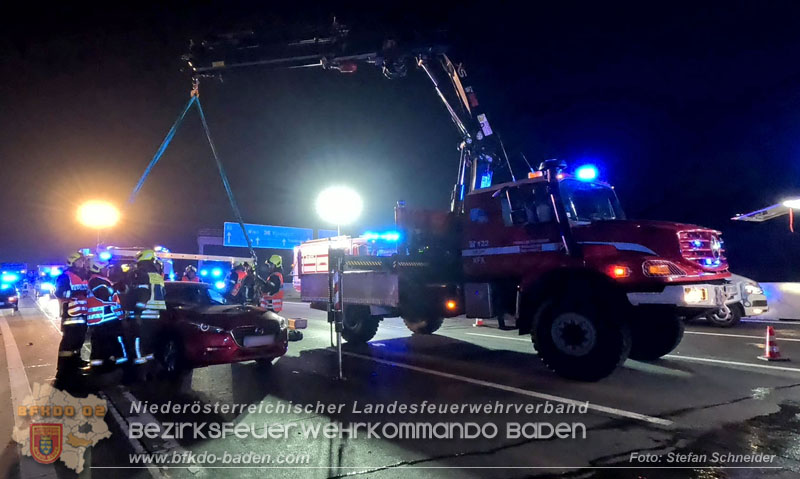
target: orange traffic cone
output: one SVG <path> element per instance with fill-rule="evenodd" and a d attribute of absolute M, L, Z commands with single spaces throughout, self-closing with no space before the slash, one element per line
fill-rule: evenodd
<path fill-rule="evenodd" d="M 780 353 L 779 348 L 775 339 L 775 334 L 774 330 L 772 326 L 768 326 L 766 331 L 765 354 L 762 356 L 758 356 L 758 360 L 759 359 L 766 361 L 789 361 L 789 358 L 782 358 Z"/>
<path fill-rule="evenodd" d="M 474 323 L 473 326 L 474 327 L 480 327 L 485 326 L 484 319 L 482 318 L 476 318 Z"/>

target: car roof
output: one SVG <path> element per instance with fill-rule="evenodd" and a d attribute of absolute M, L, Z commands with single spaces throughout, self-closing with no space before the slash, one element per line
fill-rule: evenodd
<path fill-rule="evenodd" d="M 171 288 L 182 288 L 199 287 L 208 289 L 211 285 L 207 283 L 198 282 L 178 281 L 165 281 L 165 286 Z"/>

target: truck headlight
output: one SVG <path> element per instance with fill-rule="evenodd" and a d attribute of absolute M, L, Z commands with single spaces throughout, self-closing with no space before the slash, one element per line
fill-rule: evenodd
<path fill-rule="evenodd" d="M 747 283 L 749 284 L 745 284 L 744 289 L 747 294 L 763 294 L 763 289 L 759 286 L 755 284 L 751 284 Z"/>
<path fill-rule="evenodd" d="M 707 301 L 708 297 L 708 292 L 707 288 L 703 287 L 684 287 L 684 301 L 688 304 L 695 304 Z"/>

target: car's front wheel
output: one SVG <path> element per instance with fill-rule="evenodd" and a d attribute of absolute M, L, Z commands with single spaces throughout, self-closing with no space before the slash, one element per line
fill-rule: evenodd
<path fill-rule="evenodd" d="M 179 377 L 190 369 L 186 363 L 182 341 L 176 336 L 168 336 L 161 344 L 158 350 L 157 358 L 166 376 L 173 378 Z"/>
<path fill-rule="evenodd" d="M 707 314 L 706 317 L 710 324 L 718 327 L 729 328 L 736 325 L 741 321 L 743 314 L 743 310 L 741 304 L 735 303 L 737 304 L 725 305 L 717 311 Z"/>

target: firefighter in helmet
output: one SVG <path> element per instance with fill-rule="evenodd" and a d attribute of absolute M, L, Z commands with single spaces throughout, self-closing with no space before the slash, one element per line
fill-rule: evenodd
<path fill-rule="evenodd" d="M 225 279 L 227 296 L 228 300 L 233 303 L 244 303 L 246 299 L 246 283 L 248 264 L 245 262 L 240 262 L 235 264 L 233 268 Z"/>
<path fill-rule="evenodd" d="M 139 374 L 138 370 L 154 358 L 154 338 L 155 322 L 159 317 L 161 311 L 166 309 L 165 298 L 164 280 L 161 268 L 153 249 L 146 249 L 139 252 L 136 257 L 136 262 L 131 271 L 126 308 L 129 319 L 125 342 L 126 350 L 130 352 L 126 377 L 128 381 L 135 379 Z"/>
<path fill-rule="evenodd" d="M 197 274 L 197 269 L 194 265 L 190 265 L 185 268 L 184 274 L 181 279 L 182 282 L 200 282 L 200 278 Z"/>
<path fill-rule="evenodd" d="M 77 373 L 88 365 L 80 358 L 80 352 L 86 336 L 88 307 L 87 300 L 89 293 L 87 259 L 81 252 L 75 252 L 68 256 L 66 261 L 67 269 L 56 280 L 55 295 L 59 301 L 61 320 L 61 328 L 63 335 L 59 347 L 57 367 L 57 378 L 61 379 Z"/>
<path fill-rule="evenodd" d="M 89 290 L 87 324 L 91 339 L 91 357 L 90 362 L 92 367 L 109 367 L 128 362 L 128 357 L 123 343 L 122 326 L 123 312 L 119 295 L 108 276 L 108 265 L 92 257 L 89 261 L 89 275 L 88 284 Z"/>
<path fill-rule="evenodd" d="M 283 277 L 281 272 L 282 266 L 282 257 L 279 255 L 272 255 L 266 262 L 263 269 L 261 271 L 266 278 L 258 277 L 257 282 L 259 293 L 259 305 L 264 308 L 279 313 L 282 309 L 284 293 L 282 289 L 283 283 Z"/>
<path fill-rule="evenodd" d="M 270 294 L 277 294 L 282 288 L 284 281 L 282 274 L 282 257 L 276 254 L 271 256 L 265 263 L 267 270 L 266 286 L 263 291 Z"/>

